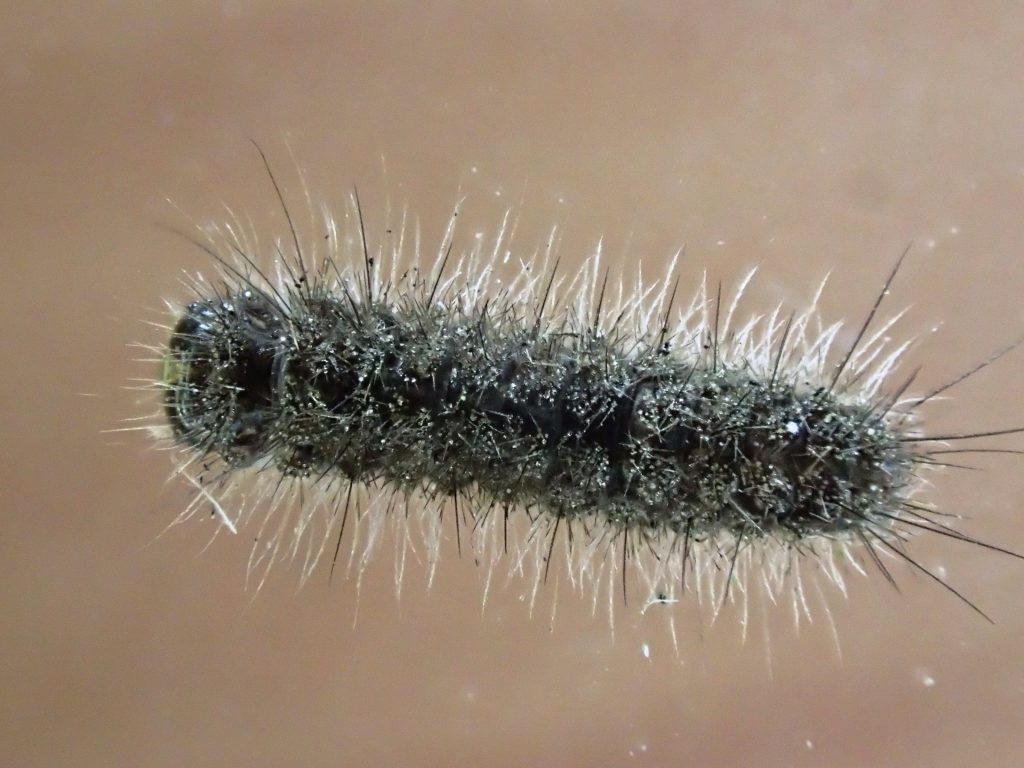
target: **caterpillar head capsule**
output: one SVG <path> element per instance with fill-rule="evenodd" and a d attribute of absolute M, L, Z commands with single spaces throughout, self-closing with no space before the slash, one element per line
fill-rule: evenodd
<path fill-rule="evenodd" d="M 165 410 L 177 441 L 215 452 L 231 467 L 247 467 L 262 456 L 270 439 L 275 416 L 273 391 L 274 369 L 280 359 L 280 350 L 285 342 L 284 321 L 275 307 L 267 298 L 252 291 L 246 291 L 227 298 L 194 302 L 188 305 L 176 324 L 164 358 L 162 380 L 165 390 Z"/>

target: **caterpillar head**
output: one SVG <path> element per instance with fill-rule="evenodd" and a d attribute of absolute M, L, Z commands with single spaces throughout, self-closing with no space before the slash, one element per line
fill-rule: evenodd
<path fill-rule="evenodd" d="M 285 321 L 276 305 L 264 295 L 249 289 L 225 298 L 193 302 L 186 307 L 175 326 L 163 361 L 162 382 L 165 388 L 165 410 L 177 441 L 220 456 L 230 467 L 249 466 L 266 452 L 276 417 L 273 392 L 275 367 L 286 338 Z"/>

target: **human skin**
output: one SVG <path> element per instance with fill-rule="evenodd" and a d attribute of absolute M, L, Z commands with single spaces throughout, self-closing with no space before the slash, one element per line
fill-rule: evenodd
<path fill-rule="evenodd" d="M 9 457 L 2 463 L 4 699 L 0 707 L 0 745 L 12 765 L 552 764 L 917 766 L 1010 766 L 1024 759 L 1021 562 L 933 535 L 909 544 L 915 557 L 947 578 L 996 620 L 990 625 L 933 582 L 893 563 L 899 595 L 876 570 L 850 580 L 846 598 L 824 583 L 831 612 L 795 629 L 790 605 L 751 618 L 744 642 L 739 607 L 727 606 L 711 627 L 709 606 L 678 605 L 674 648 L 661 611 L 617 605 L 615 627 L 562 579 L 551 579 L 530 616 L 529 581 L 497 579 L 481 611 L 485 571 L 448 541 L 434 582 L 410 554 L 400 599 L 393 592 L 394 548 L 387 542 L 360 584 L 320 571 L 298 591 L 298 569 L 277 568 L 259 591 L 243 577 L 253 535 L 220 536 L 204 551 L 214 524 L 198 520 L 159 535 L 191 497 L 144 434 L 100 434 L 159 407 L 152 395 L 120 388 L 158 371 L 125 344 L 164 338 L 144 320 L 170 322 L 161 302 L 189 298 L 181 270 L 210 272 L 209 257 L 165 230 L 225 217 L 221 201 L 252 217 L 264 235 L 282 234 L 278 204 L 250 138 L 266 149 L 290 198 L 304 205 L 295 167 L 303 167 L 313 196 L 340 210 L 357 185 L 371 236 L 405 207 L 420 220 L 426 250 L 436 248 L 456 200 L 465 197 L 455 242 L 494 231 L 509 206 L 518 218 L 513 247 L 532 253 L 558 225 L 563 265 L 578 267 L 601 239 L 608 269 L 631 276 L 638 261 L 653 275 L 685 244 L 681 273 L 691 286 L 703 277 L 730 287 L 755 264 L 760 269 L 746 300 L 749 313 L 804 304 L 831 269 L 821 311 L 854 333 L 903 248 L 913 247 L 887 301 L 891 311 L 915 305 L 893 334 L 923 337 L 908 355 L 906 374 L 920 364 L 922 392 L 952 379 L 1022 333 L 1024 163 L 1021 159 L 1024 11 L 1007 3 L 849 7 L 845 4 L 567 5 L 291 5 L 196 4 L 188 11 L 111 4 L 76 17 L 30 3 L 9 10 L 0 28 L 0 226 L 4 232 L 2 320 L 8 373 L 0 423 Z M 983 471 L 938 472 L 924 494 L 945 510 L 970 516 L 962 529 L 1011 549 L 1024 550 L 1017 503 L 1024 485 L 1018 456 L 965 458 Z M 1024 354 L 1008 356 L 950 392 L 957 400 L 928 410 L 935 430 L 997 429 L 1024 423 L 1018 389 Z"/>

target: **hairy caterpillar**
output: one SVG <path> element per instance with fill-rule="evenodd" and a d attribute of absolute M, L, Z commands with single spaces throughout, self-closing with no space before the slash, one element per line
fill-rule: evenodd
<path fill-rule="evenodd" d="M 530 259 L 503 282 L 505 225 L 487 252 L 482 245 L 455 257 L 453 215 L 435 263 L 422 270 L 401 232 L 389 251 L 371 248 L 358 199 L 353 195 L 351 231 L 339 232 L 334 217 L 323 212 L 325 255 L 304 244 L 275 178 L 266 165 L 290 230 L 270 268 L 240 224 L 225 224 L 195 243 L 216 260 L 218 280 L 193 279 L 194 298 L 175 312 L 158 385 L 179 471 L 198 491 L 179 521 L 210 507 L 231 532 L 258 517 L 250 569 L 264 572 L 274 560 L 299 558 L 306 577 L 327 551 L 335 563 L 348 531 L 352 564 L 361 572 L 392 522 L 401 541 L 395 576 L 400 585 L 406 557 L 422 541 L 430 564 L 436 564 L 447 529 L 461 551 L 466 537 L 491 574 L 507 554 L 514 574 L 532 571 L 534 597 L 559 552 L 572 582 L 612 596 L 618 581 L 625 600 L 631 559 L 648 604 L 673 602 L 690 588 L 719 606 L 756 577 L 773 600 L 788 586 L 796 616 L 809 610 L 801 570 L 811 566 L 843 589 L 845 565 L 863 573 L 869 564 L 895 585 L 889 562 L 902 562 L 935 580 L 987 619 L 964 595 L 908 554 L 903 545 L 912 534 L 928 532 L 1020 557 L 954 530 L 943 513 L 917 497 L 924 469 L 945 463 L 944 454 L 969 452 L 958 441 L 1021 432 L 1019 428 L 933 436 L 922 431 L 921 408 L 1018 345 L 1006 348 L 945 385 L 916 396 L 910 394 L 917 372 L 894 382 L 894 373 L 909 343 L 893 344 L 887 335 L 901 315 L 880 322 L 877 315 L 907 253 L 894 266 L 851 344 L 839 349 L 840 322 L 824 327 L 815 308 L 824 283 L 804 313 L 775 310 L 739 324 L 735 314 L 751 273 L 728 302 L 702 284 L 686 302 L 673 279 L 613 290 L 596 257 L 570 280 L 547 255 Z"/>

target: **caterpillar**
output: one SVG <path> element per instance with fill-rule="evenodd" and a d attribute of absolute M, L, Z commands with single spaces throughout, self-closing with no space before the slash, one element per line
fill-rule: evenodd
<path fill-rule="evenodd" d="M 217 278 L 190 277 L 193 298 L 175 307 L 167 339 L 158 347 L 163 418 L 155 430 L 177 459 L 177 472 L 196 489 L 178 523 L 209 508 L 232 533 L 249 523 L 257 529 L 249 569 L 263 575 L 277 559 L 301 560 L 304 579 L 329 552 L 332 573 L 348 536 L 349 566 L 362 574 L 391 522 L 399 539 L 395 583 L 401 584 L 407 554 L 423 546 L 433 574 L 446 534 L 469 546 L 489 570 L 485 597 L 498 563 L 507 557 L 510 574 L 532 577 L 531 603 L 559 557 L 573 585 L 628 602 L 632 578 L 646 605 L 674 603 L 690 590 L 718 607 L 758 582 L 774 601 L 788 589 L 796 615 L 810 611 L 802 572 L 811 567 L 845 591 L 845 572 L 876 570 L 895 587 L 894 563 L 925 574 L 990 621 L 975 603 L 908 553 L 906 544 L 915 534 L 933 534 L 1021 558 L 1014 552 L 959 532 L 947 514 L 921 498 L 922 476 L 957 453 L 1015 449 L 959 447 L 962 441 L 1020 433 L 1021 427 L 938 435 L 924 431 L 923 407 L 1015 348 L 1019 340 L 943 385 L 911 395 L 918 371 L 898 380 L 895 373 L 910 343 L 893 343 L 888 335 L 903 313 L 881 320 L 878 314 L 908 252 L 899 257 L 850 344 L 839 344 L 842 323 L 824 324 L 816 310 L 825 282 L 802 313 L 776 309 L 740 322 L 737 313 L 752 271 L 729 299 L 703 281 L 686 301 L 672 262 L 664 279 L 627 286 L 601 270 L 599 254 L 573 276 L 560 274 L 552 243 L 504 279 L 502 269 L 516 263 L 507 247 L 508 215 L 489 249 L 479 242 L 459 257 L 455 251 L 457 207 L 433 264 L 421 265 L 419 241 L 410 246 L 402 228 L 388 246 L 371 247 L 358 196 L 353 192 L 347 230 L 325 209 L 316 225 L 323 237 L 304 241 L 265 155 L 259 150 L 289 228 L 268 262 L 237 220 L 189 238 L 215 261 Z"/>

